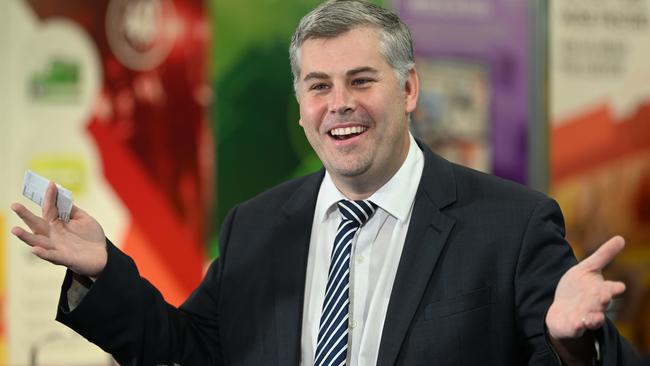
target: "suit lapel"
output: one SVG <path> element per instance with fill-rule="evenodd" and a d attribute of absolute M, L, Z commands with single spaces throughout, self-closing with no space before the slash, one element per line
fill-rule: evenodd
<path fill-rule="evenodd" d="M 425 158 L 425 165 L 416 196 L 412 215 L 394 283 L 383 329 L 378 358 L 378 365 L 383 366 L 393 365 L 397 358 L 403 342 L 429 282 L 433 271 L 455 222 L 455 221 L 439 211 L 456 200 L 456 189 L 451 165 L 445 160 L 434 155 L 425 147 L 423 151 Z"/>
<path fill-rule="evenodd" d="M 318 192 L 323 175 L 323 171 L 307 178 L 306 182 L 301 186 L 296 191 L 283 207 L 277 218 L 271 241 L 274 245 L 273 265 L 274 303 L 277 333 L 278 365 L 299 365 L 300 347 L 306 269 L 310 238 L 314 212 Z"/>

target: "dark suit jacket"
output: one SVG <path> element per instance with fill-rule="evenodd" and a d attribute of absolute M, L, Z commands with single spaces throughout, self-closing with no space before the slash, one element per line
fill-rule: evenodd
<path fill-rule="evenodd" d="M 555 365 L 555 358 L 545 339 L 544 318 L 559 278 L 576 261 L 564 237 L 563 219 L 556 203 L 545 196 L 518 185 L 447 162 L 425 149 L 425 166 L 387 312 L 378 357 L 378 365 Z M 139 276 L 133 261 L 109 243 L 107 267 L 78 307 L 69 313 L 65 293 L 71 281 L 70 273 L 64 282 L 57 319 L 114 355 L 121 364 L 153 365 L 178 363 L 184 365 L 298 365 L 307 256 L 316 198 L 323 175 L 323 171 L 280 185 L 233 209 L 223 224 L 220 257 L 211 266 L 202 283 L 179 309 L 166 304 L 156 289 Z M 613 326 L 608 324 L 598 333 L 606 365 L 622 364 L 630 354 Z"/>

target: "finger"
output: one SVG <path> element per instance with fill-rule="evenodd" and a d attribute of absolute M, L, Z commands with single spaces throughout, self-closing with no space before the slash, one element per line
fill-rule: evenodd
<path fill-rule="evenodd" d="M 11 208 L 23 221 L 34 233 L 39 233 L 46 234 L 48 231 L 48 227 L 46 222 L 41 218 L 34 214 L 28 209 L 22 205 L 18 203 L 12 203 Z"/>
<path fill-rule="evenodd" d="M 605 312 L 609 307 L 614 299 L 625 291 L 625 284 L 621 282 L 606 281 L 602 286 L 598 293 L 593 297 L 593 301 L 590 307 L 591 311 L 601 312 Z"/>
<path fill-rule="evenodd" d="M 83 210 L 79 209 L 76 205 L 73 205 L 71 209 L 70 218 L 73 219 L 77 217 L 79 215 L 83 213 Z"/>
<path fill-rule="evenodd" d="M 613 297 L 618 296 L 624 293 L 626 289 L 626 287 L 625 283 L 618 281 L 606 281 L 606 283 L 612 296 Z"/>
<path fill-rule="evenodd" d="M 620 236 L 615 236 L 603 244 L 592 254 L 581 262 L 579 265 L 590 271 L 600 271 L 615 258 L 618 253 L 625 247 L 625 240 Z"/>
<path fill-rule="evenodd" d="M 610 304 L 613 299 L 613 296 L 610 290 L 608 288 L 601 293 L 599 301 L 599 306 L 600 304 L 598 311 L 606 311 Z"/>
<path fill-rule="evenodd" d="M 56 200 L 58 192 L 56 185 L 52 181 L 48 185 L 45 195 L 42 208 L 42 215 L 44 220 L 48 223 L 55 221 L 58 217 L 58 211 L 56 207 Z"/>
<path fill-rule="evenodd" d="M 84 210 L 75 205 L 73 205 L 71 211 L 71 216 L 70 214 L 71 219 L 78 219 L 82 217 L 83 216 L 88 216 L 87 212 Z"/>
<path fill-rule="evenodd" d="M 32 253 L 42 259 L 57 265 L 65 265 L 63 260 L 63 256 L 58 251 L 44 248 L 40 247 L 32 247 Z"/>
<path fill-rule="evenodd" d="M 603 325 L 605 321 L 605 317 L 604 313 L 600 312 L 593 312 L 595 313 L 590 313 L 586 314 L 583 318 L 583 323 L 586 328 L 592 330 L 596 330 L 603 326 Z"/>
<path fill-rule="evenodd" d="M 50 249 L 52 246 L 52 242 L 46 237 L 42 235 L 34 234 L 30 233 L 19 227 L 15 227 L 11 229 L 11 233 L 17 237 L 28 245 L 33 247 L 37 246 Z"/>

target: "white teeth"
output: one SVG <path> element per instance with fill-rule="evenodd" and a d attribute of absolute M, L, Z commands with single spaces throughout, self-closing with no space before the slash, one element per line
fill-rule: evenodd
<path fill-rule="evenodd" d="M 353 126 L 355 127 L 336 128 L 330 131 L 331 136 L 340 136 L 354 134 L 358 134 L 364 132 L 368 128 L 364 126 Z"/>

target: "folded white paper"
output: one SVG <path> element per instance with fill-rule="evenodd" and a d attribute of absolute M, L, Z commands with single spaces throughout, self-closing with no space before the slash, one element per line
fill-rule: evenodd
<path fill-rule="evenodd" d="M 29 170 L 28 169 L 25 173 L 22 192 L 24 196 L 42 207 L 46 190 L 49 183 L 49 180 Z M 73 199 L 71 191 L 57 184 L 58 192 L 56 206 L 58 210 L 58 218 L 66 222 L 69 222 Z"/>

